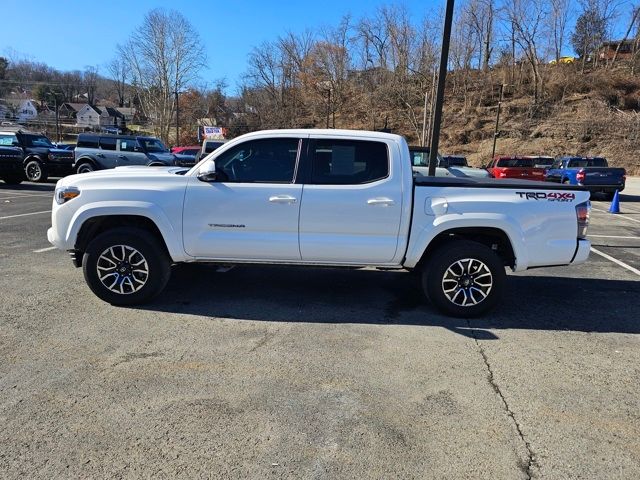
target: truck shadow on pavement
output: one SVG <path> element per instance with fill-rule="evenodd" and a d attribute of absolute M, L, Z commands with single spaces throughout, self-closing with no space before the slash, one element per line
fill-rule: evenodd
<path fill-rule="evenodd" d="M 9 190 L 19 192 L 23 191 L 26 192 L 51 192 L 55 190 L 55 186 L 57 182 L 57 179 L 53 179 L 51 180 L 47 180 L 47 182 L 41 183 L 23 183 L 16 185 L 8 185 L 0 182 L 0 192 L 4 190 Z"/>
<path fill-rule="evenodd" d="M 410 273 L 336 269 L 261 266 L 239 266 L 226 273 L 218 273 L 215 266 L 199 265 L 181 265 L 174 268 L 170 282 L 160 298 L 140 308 L 162 312 L 253 321 L 298 322 L 348 324 L 438 326 L 477 340 L 499 339 L 495 330 L 516 329 L 593 332 L 640 333 L 640 323 L 637 319 L 640 282 L 634 281 L 537 276 L 509 276 L 503 302 L 487 316 L 470 320 L 450 318 L 441 315 L 424 299 L 419 284 L 419 277 Z"/>

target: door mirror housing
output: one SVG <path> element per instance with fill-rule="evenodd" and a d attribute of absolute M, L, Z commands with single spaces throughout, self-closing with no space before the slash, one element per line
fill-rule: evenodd
<path fill-rule="evenodd" d="M 200 169 L 198 173 L 197 177 L 200 181 L 207 182 L 213 182 L 217 180 L 217 175 L 215 161 L 212 160 L 205 163 Z"/>

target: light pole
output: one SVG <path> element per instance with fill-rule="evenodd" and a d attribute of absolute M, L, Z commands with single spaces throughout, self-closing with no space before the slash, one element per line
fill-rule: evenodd
<path fill-rule="evenodd" d="M 179 144 L 179 93 L 177 89 L 173 92 L 175 94 L 176 110 L 176 146 L 180 145 Z"/>
<path fill-rule="evenodd" d="M 439 144 L 440 128 L 442 113 L 442 109 L 444 97 L 445 83 L 448 64 L 448 57 L 454 4 L 454 0 L 447 0 L 444 25 L 440 64 L 433 121 L 432 135 L 430 148 L 428 176 L 435 176 L 436 167 Z"/>
<path fill-rule="evenodd" d="M 501 104 L 503 100 L 503 95 L 504 87 L 509 86 L 506 84 L 500 84 L 499 99 L 497 106 L 496 121 L 494 130 L 493 143 L 491 158 L 492 161 L 495 155 L 497 138 L 499 135 L 499 123 L 501 108 Z"/>

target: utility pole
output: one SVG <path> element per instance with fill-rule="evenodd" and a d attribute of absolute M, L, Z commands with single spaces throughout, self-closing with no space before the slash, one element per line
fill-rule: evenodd
<path fill-rule="evenodd" d="M 174 95 L 175 93 L 176 111 L 176 140 L 175 145 L 179 147 L 179 93 L 176 88 Z"/>
<path fill-rule="evenodd" d="M 59 108 L 58 99 L 57 95 L 54 95 L 55 107 L 56 128 L 56 142 L 59 143 L 60 141 L 59 120 Z"/>
<path fill-rule="evenodd" d="M 332 89 L 328 88 L 326 89 L 327 93 L 327 103 L 326 122 L 326 128 L 329 129 L 330 114 L 331 106 L 331 90 Z"/>
<path fill-rule="evenodd" d="M 424 98 L 423 119 L 423 124 L 421 140 L 421 146 L 425 146 L 426 142 L 426 133 L 427 111 L 428 91 L 425 87 Z"/>
<path fill-rule="evenodd" d="M 499 100 L 497 105 L 497 109 L 496 120 L 493 139 L 493 145 L 491 157 L 491 161 L 495 155 L 497 138 L 499 134 L 499 121 L 501 109 L 501 105 L 503 98 L 503 93 L 505 84 L 501 84 L 500 87 Z"/>
<path fill-rule="evenodd" d="M 448 64 L 448 59 L 454 4 L 454 0 L 447 0 L 444 25 L 440 64 L 433 121 L 433 125 L 429 159 L 429 165 L 428 176 L 435 176 L 442 114 L 446 76 Z"/>

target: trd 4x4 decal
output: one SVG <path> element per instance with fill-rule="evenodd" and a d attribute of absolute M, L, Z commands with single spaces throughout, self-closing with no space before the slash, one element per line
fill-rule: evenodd
<path fill-rule="evenodd" d="M 562 202 L 570 202 L 575 200 L 575 194 L 570 192 L 515 192 L 520 198 L 524 198 L 528 200 L 542 200 Z"/>

